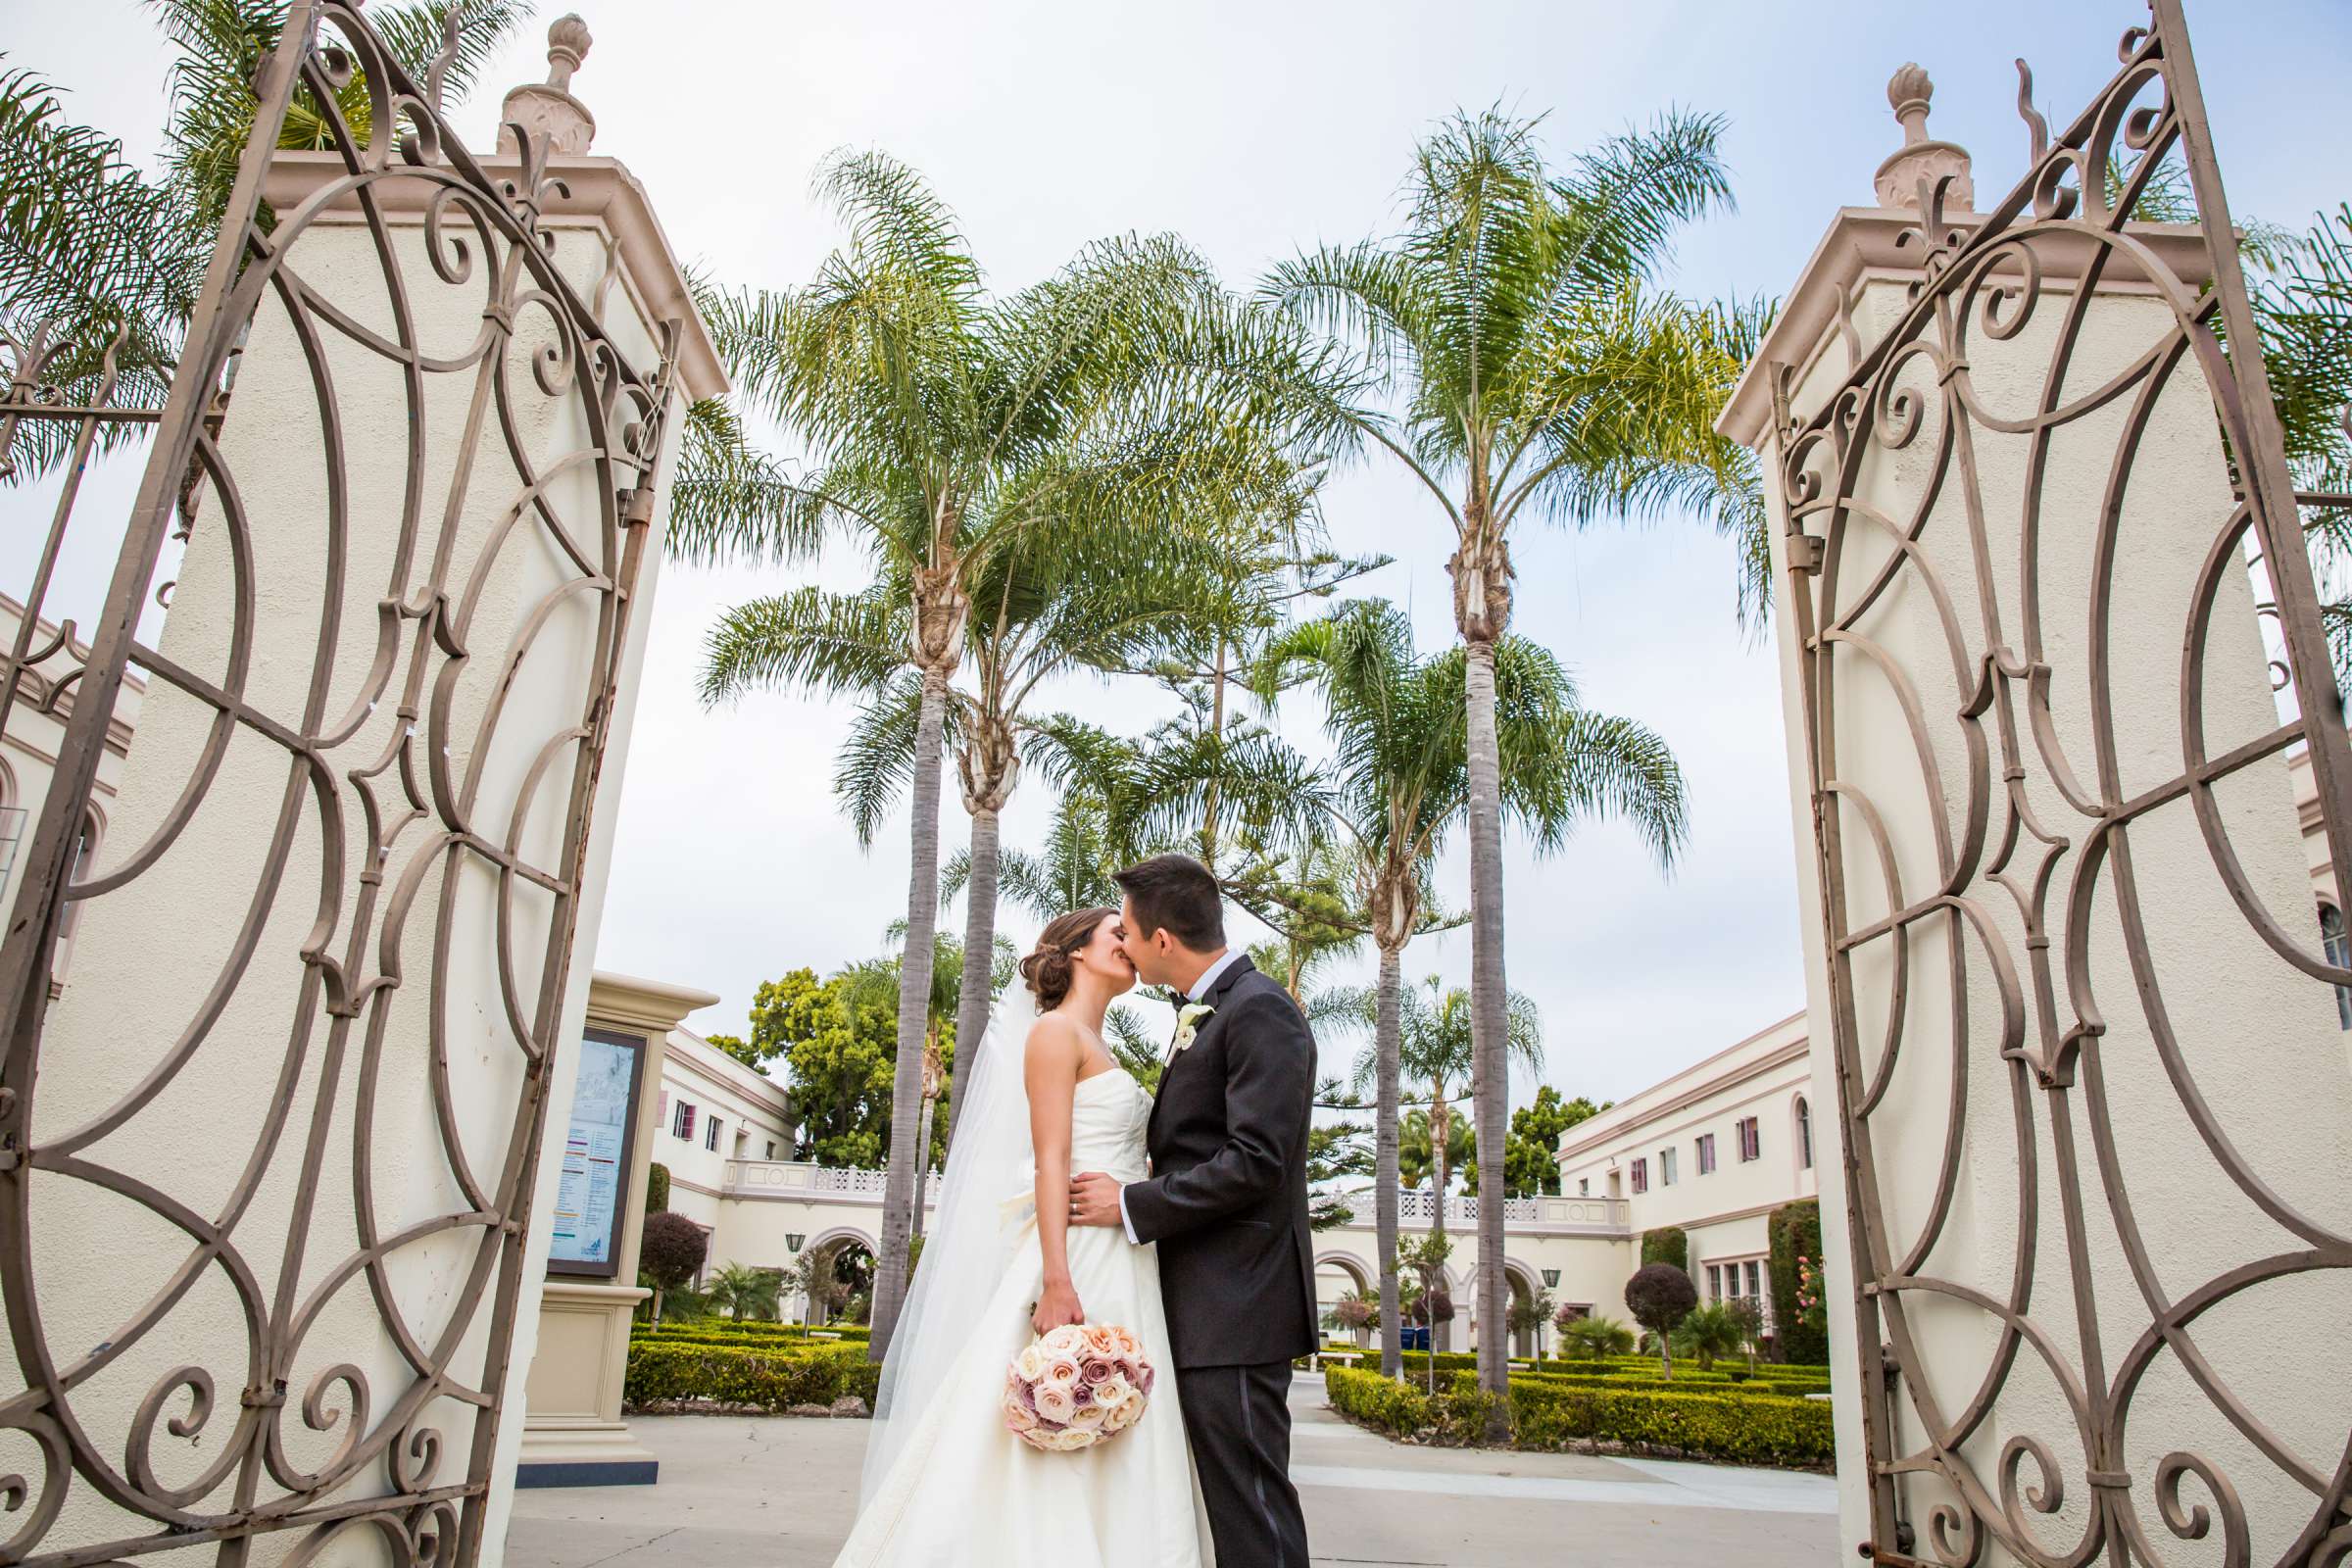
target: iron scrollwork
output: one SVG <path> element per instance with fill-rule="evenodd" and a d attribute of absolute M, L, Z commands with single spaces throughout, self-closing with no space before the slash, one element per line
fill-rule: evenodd
<path fill-rule="evenodd" d="M 2292 1437 L 2239 1384 L 2209 1327 L 2247 1309 L 2278 1315 L 2352 1271 L 2352 1227 L 2283 1188 L 2228 1102 L 2189 1002 L 2211 977 L 2161 926 L 2164 855 L 2197 863 L 2244 920 L 2243 942 L 2324 1004 L 2352 972 L 2281 917 L 2241 856 L 2240 782 L 2276 789 L 2290 753 L 2308 757 L 2335 886 L 2350 895 L 2344 714 L 2178 0 L 2153 0 L 2151 24 L 2124 35 L 2117 74 L 2063 132 L 2036 114 L 2022 61 L 2020 106 L 2032 141 L 2029 172 L 1981 216 L 1946 213 L 1947 179 L 1922 186 L 1909 295 L 1809 416 L 1791 414 L 1795 377 L 1784 369 L 1774 395 L 1789 608 L 1797 643 L 1840 1114 L 1872 1509 L 1865 1556 L 1966 1568 L 1998 1557 L 2053 1568 L 2090 1563 L 2340 1566 L 2352 1551 L 2352 1387 L 2315 1387 Z M 2231 498 L 2180 558 L 2182 619 L 2163 627 L 2171 663 L 2121 666 L 2147 614 L 2117 584 L 2169 543 L 2131 533 L 2167 455 L 2146 450 L 2184 397 L 2212 411 Z M 2168 1158 L 2208 1172 L 2230 1206 L 2278 1228 L 2279 1243 L 2211 1269 L 2132 1200 L 2147 1157 L 2125 1123 L 2178 1127 Z M 2254 725 L 2215 717 L 2220 647 L 2242 673 L 2248 637 L 2264 642 L 2279 693 Z M 2195 196 L 2195 265 L 2132 217 L 2168 163 Z M 2145 333 L 2123 348 L 2090 330 L 2101 288 L 2137 295 Z M 1905 760 L 1873 778 L 1854 725 L 1871 724 Z M 2173 681 L 2178 712 L 2124 711 L 2160 679 Z M 1982 1274 L 1948 1262 L 1960 1246 L 1984 1249 Z M 2098 481 L 2063 495 L 2050 476 L 2064 467 Z M 1988 388 L 1984 363 L 2003 357 L 2012 374 Z M 2011 1208 L 1991 1202 L 2015 1168 Z"/>
<path fill-rule="evenodd" d="M 348 0 L 294 0 L 280 43 L 258 66 L 258 116 L 165 408 L 115 408 L 111 363 L 63 395 L 44 376 L 56 343 L 37 332 L 10 348 L 0 454 L 34 420 L 78 463 L 114 424 L 152 425 L 148 463 L 102 609 L 88 626 L 37 631 L 75 495 L 68 483 L 0 680 L 0 722 L 35 714 L 64 725 L 52 783 L 18 868 L 0 969 L 0 1290 L 24 1389 L 0 1402 L 0 1563 L 93 1565 L 202 1545 L 242 1562 L 257 1536 L 284 1532 L 283 1560 L 301 1565 L 359 1541 L 402 1568 L 444 1568 L 477 1559 L 501 1409 L 516 1386 L 511 1339 L 591 822 L 672 396 L 673 322 L 655 331 L 656 368 L 634 366 L 602 318 L 609 283 L 574 283 L 546 212 L 565 186 L 544 138 L 513 126 L 520 156 L 493 169 L 466 151 L 442 117 L 439 87 L 457 34 L 419 86 Z M 193 843 L 236 758 L 249 784 L 256 751 L 273 757 L 284 800 L 204 905 L 178 911 L 224 958 L 189 993 L 161 981 L 133 1011 L 137 1068 L 111 1084 L 82 1037 L 69 1055 L 54 1035 L 75 986 L 59 954 L 72 919 L 138 899 Z M 278 1061 L 240 1086 L 259 1127 L 218 1193 L 164 1179 L 122 1151 L 230 1132 L 155 1123 L 220 1048 L 223 1018 L 256 992 L 286 999 Z M 125 846 L 88 865 L 75 851 L 120 699 L 143 680 L 147 710 L 198 715 L 185 772 Z M 85 1270 L 110 1267 L 103 1240 L 42 1233 L 64 1191 L 101 1196 L 180 1253 L 144 1299 L 92 1301 Z M 310 449 L 235 404 L 228 368 L 266 329 L 308 379 Z M 147 638 L 167 538 L 193 534 L 188 561 L 208 563 L 217 639 Z M 269 213 L 260 194 L 291 105 L 324 124 L 340 167 L 297 205 Z M 318 475 L 311 561 L 272 559 L 302 532 L 257 530 L 259 494 L 300 459 Z M 285 580 L 312 582 L 307 668 L 259 668 L 290 636 Z M 364 266 L 309 270 L 304 240 L 330 222 L 363 236 Z M 438 343 L 420 300 L 469 290 L 470 342 Z M 450 979 L 465 944 L 496 978 L 489 1006 Z M 462 923 L 460 885 L 488 889 L 486 930 Z"/>

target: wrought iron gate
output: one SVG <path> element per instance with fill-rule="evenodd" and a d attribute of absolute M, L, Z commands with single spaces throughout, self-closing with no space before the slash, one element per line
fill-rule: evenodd
<path fill-rule="evenodd" d="M 0 1562 L 93 1564 L 209 1545 L 223 1564 L 373 1554 L 395 1564 L 473 1562 L 511 1376 L 511 1338 L 593 808 L 672 396 L 669 322 L 651 372 L 633 367 L 603 319 L 617 265 L 607 247 L 602 281 L 567 275 L 542 210 L 554 188 L 545 140 L 519 128 L 519 158 L 487 168 L 450 130 L 439 98 L 456 32 L 419 85 L 349 0 L 293 0 L 283 36 L 256 65 L 257 118 L 163 408 L 118 407 L 113 352 L 94 364 L 88 334 L 19 333 L 0 417 L 0 454 L 64 456 L 68 474 L 0 680 L 0 725 L 57 732 L 54 772 L 11 878 L 0 984 L 0 1290 L 24 1388 L 0 1406 Z M 112 426 L 152 424 L 143 478 L 95 624 L 43 621 L 84 461 Z M 202 868 L 213 896 L 177 905 L 173 945 L 208 956 L 199 981 L 181 956 L 148 986 L 88 974 L 80 945 L 111 905 L 156 904 L 159 870 L 220 841 L 245 846 Z M 143 760 L 123 716 L 143 687 L 144 712 L 195 716 L 184 775 L 150 780 L 141 841 L 118 823 L 96 855 L 88 832 L 110 745 L 131 769 Z M 141 636 L 170 540 L 215 571 L 206 665 Z M 272 213 L 263 188 L 290 110 L 313 117 L 341 165 L 317 195 Z M 296 409 L 234 406 L 238 358 L 267 331 L 310 379 Z M 308 560 L 274 559 L 253 511 L 271 486 L 306 506 Z M 366 236 L 367 264 L 306 276 L 301 241 L 328 220 Z M 467 290 L 471 342 L 432 343 L 416 302 L 430 291 Z M 123 1049 L 120 1057 L 60 1045 L 60 1010 L 87 1002 Z M 213 825 L 229 776 L 273 779 L 256 821 Z M 232 1100 L 252 1107 L 253 1135 L 183 1109 Z M 221 1179 L 171 1178 L 172 1149 L 208 1152 Z M 569 615 L 591 657 L 551 656 L 547 627 Z M 255 1041 L 238 1083 L 221 1085 L 215 1051 Z M 117 1216 L 59 1236 L 58 1214 Z M 526 555 L 553 587 L 514 586 Z M 496 974 L 468 992 L 467 962 Z M 479 548 L 452 546 L 469 517 Z"/>
<path fill-rule="evenodd" d="M 2241 1342 L 2254 1312 L 2291 1357 L 2318 1289 L 2343 1306 L 2352 1237 L 2341 1210 L 2277 1182 L 2289 1124 L 2266 1141 L 2227 1115 L 2242 1092 L 2183 1016 L 2197 993 L 2244 980 L 2217 956 L 2239 938 L 2278 966 L 2252 984 L 2307 987 L 2317 1008 L 2352 977 L 2312 921 L 2281 916 L 2241 862 L 2237 788 L 2263 775 L 2274 798 L 2293 748 L 2306 748 L 2334 888 L 2352 896 L 2352 764 L 2315 578 L 2179 0 L 2153 0 L 2151 24 L 2124 35 L 2120 69 L 2074 122 L 2054 137 L 2021 90 L 2033 167 L 1981 220 L 1946 218 L 1943 187 L 1922 191 L 1915 284 L 1810 416 L 1790 413 L 1796 374 L 1784 368 L 1776 397 L 1789 612 L 1797 650 L 1838 1090 L 1871 1505 L 1867 1557 L 1962 1565 L 2002 1553 L 2032 1563 L 2341 1565 L 2352 1552 L 2352 1389 L 2338 1356 L 2304 1374 L 2302 1401 L 2257 1400 L 2205 1336 L 2225 1320 Z M 2186 614 L 2156 629 L 2138 623 L 2117 581 L 2171 547 L 2132 529 L 2169 461 L 2157 423 L 2185 397 L 2218 417 L 2233 493 L 2180 545 Z M 2153 1153 L 2211 1182 L 2215 1214 L 2277 1227 L 2278 1245 L 2209 1268 L 2186 1243 L 2187 1217 L 2133 1204 L 2151 1152 L 2118 1133 L 2123 1103 L 2142 1124 L 2171 1128 Z M 2193 950 L 2155 938 L 2148 844 L 2178 844 L 2244 923 Z M 2267 648 L 2277 694 L 2251 731 L 2215 739 L 2211 660 L 2230 637 Z M 1858 781 L 1853 704 L 1872 704 L 1919 794 L 1900 803 Z M 2136 290 L 2154 328 L 2125 348 L 2085 337 L 2095 289 Z M 2165 178 L 2195 218 L 2161 247 L 2128 219 Z M 2126 711 L 2119 681 L 2157 669 L 2174 684 L 2178 712 Z M 1873 625 L 1900 594 L 1925 631 L 1898 647 Z M 2029 361 L 2005 399 L 1980 384 L 1994 350 Z M 1943 1265 L 1966 1228 L 1988 1258 L 1985 1284 Z M 2121 663 L 2125 631 L 2162 637 L 2168 662 Z M 1895 1079 L 1939 1117 L 1889 1123 Z M 2017 492 L 1994 491 L 1985 454 L 2001 442 Z M 2065 526 L 2089 548 L 2058 561 L 2047 535 Z M 2123 728 L 2179 740 L 2176 751 L 2118 742 Z M 2098 481 L 2062 496 L 2051 474 L 2067 466 Z"/>

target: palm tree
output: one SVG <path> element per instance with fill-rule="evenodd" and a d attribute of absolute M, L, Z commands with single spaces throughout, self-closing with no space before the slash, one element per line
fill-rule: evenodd
<path fill-rule="evenodd" d="M 751 1317 L 775 1318 L 785 1278 L 780 1270 L 731 1262 L 712 1275 L 706 1289 L 706 1296 L 712 1306 L 724 1309 L 730 1317 L 739 1320 Z"/>
<path fill-rule="evenodd" d="M 1398 1162 L 1400 1187 L 1414 1190 L 1433 1177 L 1432 1191 L 1442 1196 L 1450 1190 L 1454 1174 L 1475 1159 L 1474 1136 L 1467 1120 L 1448 1115 L 1446 1136 L 1442 1150 L 1433 1135 L 1432 1106 L 1411 1104 L 1404 1109 L 1398 1124 Z"/>
<path fill-rule="evenodd" d="M 1693 306 L 1651 287 L 1676 225 L 1731 204 L 1716 117 L 1669 113 L 1649 131 L 1613 136 L 1563 172 L 1545 170 L 1533 122 L 1491 110 L 1448 120 L 1419 147 L 1403 232 L 1393 241 L 1325 248 L 1275 268 L 1262 295 L 1301 322 L 1360 351 L 1367 366 L 1398 390 L 1401 416 L 1353 407 L 1354 381 L 1330 391 L 1301 374 L 1280 388 L 1342 453 L 1376 445 L 1398 461 L 1438 504 L 1451 529 L 1455 618 L 1465 657 L 1472 887 L 1472 973 L 1486 1099 L 1476 1107 L 1481 1165 L 1500 1169 L 1506 1136 L 1501 745 L 1497 732 L 1496 653 L 1511 614 L 1510 529 L 1529 511 L 1582 523 L 1606 511 L 1707 505 L 1726 533 L 1750 539 L 1759 503 L 1753 469 L 1711 425 L 1736 370 L 1724 349 L 1723 314 Z M 1478 1312 L 1485 1323 L 1502 1318 L 1501 1211 L 1482 1208 Z M 1507 1386 L 1506 1359 L 1481 1351 L 1481 1386 L 1499 1396 Z"/>
<path fill-rule="evenodd" d="M 1442 976 L 1432 974 L 1420 988 L 1402 988 L 1397 998 L 1398 1070 L 1427 1091 L 1428 1123 L 1434 1162 L 1435 1231 L 1444 1232 L 1446 1195 L 1454 1166 L 1451 1156 L 1457 1104 L 1478 1086 L 1472 998 L 1465 988 L 1446 988 Z M 1515 992 L 1509 996 L 1506 1013 L 1506 1062 L 1541 1071 L 1544 1057 L 1541 1016 L 1532 999 Z M 1383 1055 L 1376 1044 L 1357 1058 L 1352 1079 L 1358 1095 L 1377 1081 Z M 1370 1028 L 1377 1018 L 1378 994 L 1357 990 L 1349 999 L 1357 1022 Z"/>
<path fill-rule="evenodd" d="M 32 69 L 0 70 L 0 333 L 23 347 L 41 331 L 55 354 L 45 378 L 85 403 L 112 359 L 122 404 L 159 406 L 164 399 L 260 106 L 253 84 L 257 67 L 276 46 L 289 9 L 286 0 L 147 0 L 172 47 L 162 177 L 150 177 L 123 159 L 121 140 L 65 119 L 58 89 Z M 408 0 L 369 7 L 366 17 L 395 62 L 421 84 L 444 55 L 436 81 L 451 106 L 467 94 L 481 70 L 531 8 L 522 0 Z M 38 473 L 71 451 L 68 425 L 39 420 L 17 424 L 0 459 L 0 479 L 15 471 Z M 328 108 L 298 86 L 277 140 L 283 149 L 334 146 Z M 366 79 L 355 73 L 333 108 L 359 139 L 368 135 L 372 105 Z M 146 426 L 122 420 L 103 429 L 102 447 L 140 438 Z"/>
<path fill-rule="evenodd" d="M 815 187 L 847 228 L 847 240 L 798 291 L 705 291 L 701 302 L 745 403 L 771 416 L 812 454 L 812 471 L 791 478 L 774 469 L 745 478 L 740 508 L 716 485 L 681 543 L 693 554 L 798 559 L 835 532 L 855 540 L 876 564 L 874 588 L 850 596 L 806 589 L 740 609 L 715 633 L 704 690 L 712 700 L 764 681 L 869 699 L 852 748 L 863 747 L 861 772 L 840 780 L 865 828 L 903 786 L 911 800 L 907 961 L 902 979 L 892 1150 L 871 1353 L 885 1356 L 908 1276 L 921 1053 L 939 883 L 939 805 L 952 678 L 976 646 L 1002 676 L 999 700 L 1043 676 L 993 642 L 1013 606 L 1071 579 L 1057 561 L 1071 551 L 1176 549 L 1188 528 L 1151 525 L 1195 516 L 1200 495 L 1241 489 L 1268 475 L 1268 444 L 1218 400 L 1189 396 L 1188 370 L 1153 350 L 1214 286 L 1206 265 L 1171 238 L 1111 240 L 1090 248 L 1054 277 L 1004 299 L 992 297 L 954 215 L 914 171 L 878 152 L 843 152 L 821 165 Z M 1012 707 L 983 697 L 973 714 L 965 788 L 976 816 L 999 809 L 1014 754 L 987 724 L 1011 721 Z M 975 845 L 971 897 L 994 917 L 994 847 Z M 984 928 L 966 947 L 984 956 L 992 947 Z"/>
<path fill-rule="evenodd" d="M 1412 937 L 1446 922 L 1433 907 L 1428 884 L 1440 845 L 1467 813 L 1470 794 L 1468 732 L 1460 695 L 1468 655 L 1459 648 L 1428 660 L 1415 658 L 1408 617 L 1383 601 L 1370 599 L 1298 626 L 1269 643 L 1253 674 L 1266 698 L 1298 679 L 1318 690 L 1335 749 L 1332 821 L 1353 863 L 1356 913 L 1342 915 L 1275 889 L 1266 894 L 1303 914 L 1361 921 L 1378 951 L 1378 980 L 1364 1006 L 1374 1033 L 1379 1252 L 1385 1260 L 1396 1253 L 1398 1072 L 1402 956 Z M 1679 765 L 1658 736 L 1631 720 L 1593 713 L 1580 706 L 1573 680 L 1550 654 L 1526 639 L 1505 635 L 1494 649 L 1501 808 L 1545 852 L 1556 850 L 1588 814 L 1618 814 L 1636 826 L 1661 863 L 1670 863 L 1689 831 Z M 1399 1321 L 1394 1270 L 1382 1276 L 1384 1365 L 1395 1376 Z"/>

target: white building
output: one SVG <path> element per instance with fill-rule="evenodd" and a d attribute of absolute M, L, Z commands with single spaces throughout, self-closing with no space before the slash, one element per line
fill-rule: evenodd
<path fill-rule="evenodd" d="M 1774 1210 L 1794 1200 L 1817 1196 L 1807 1037 L 1801 1012 L 1645 1089 L 1566 1132 L 1558 1152 L 1564 1193 L 1625 1199 L 1634 1233 L 1678 1227 L 1688 1235 L 1690 1273 L 1707 1302 L 1744 1297 L 1763 1300 L 1769 1321 L 1768 1220 Z M 1603 1310 L 1622 1315 L 1622 1276 Z"/>
<path fill-rule="evenodd" d="M 74 708 L 76 687 L 70 678 L 86 663 L 90 649 L 45 618 L 35 618 L 0 740 L 0 909 L 13 895 L 17 862 L 46 802 L 62 737 Z M 70 880 L 86 880 L 105 844 L 110 810 L 145 690 L 145 680 L 136 668 L 125 670 L 97 772 L 93 801 L 83 819 Z M 0 593 L 0 649 L 12 659 L 24 629 L 24 606 L 15 598 Z M 70 905 L 53 973 L 53 991 L 69 971 L 79 905 Z"/>

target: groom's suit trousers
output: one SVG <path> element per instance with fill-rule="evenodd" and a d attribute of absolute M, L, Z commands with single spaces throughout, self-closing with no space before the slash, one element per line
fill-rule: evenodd
<path fill-rule="evenodd" d="M 1286 1398 L 1292 1379 L 1292 1364 L 1285 1361 L 1254 1365 L 1178 1367 L 1176 1374 L 1186 1425 L 1209 1520 L 1219 1568 L 1308 1568 L 1307 1538 L 1298 1495 L 1289 1477 L 1291 1423 Z"/>

